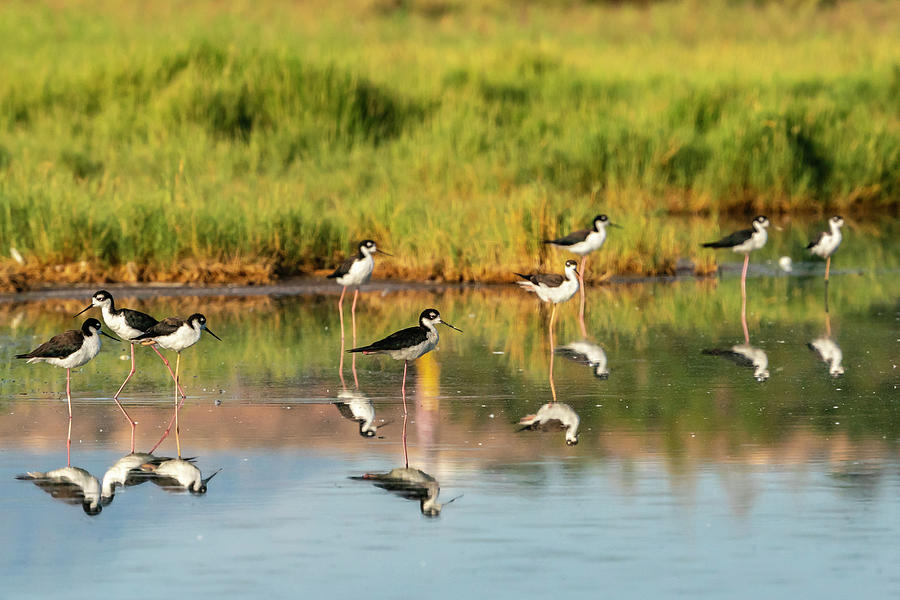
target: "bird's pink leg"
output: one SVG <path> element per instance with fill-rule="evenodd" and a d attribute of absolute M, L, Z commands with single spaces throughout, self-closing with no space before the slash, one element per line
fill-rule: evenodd
<path fill-rule="evenodd" d="M 175 378 L 175 375 L 171 368 L 168 360 L 160 353 L 155 344 L 150 346 L 158 355 L 164 363 L 170 375 L 174 382 Z M 183 400 L 186 399 L 186 395 L 183 389 L 176 380 L 176 384 Z"/>
<path fill-rule="evenodd" d="M 831 257 L 829 255 L 826 260 L 826 268 L 825 279 L 826 283 L 829 280 L 830 264 Z"/>
<path fill-rule="evenodd" d="M 549 378 L 553 402 L 557 402 L 557 397 L 553 375 L 554 365 L 554 340 L 553 327 L 557 305 L 554 303 L 552 308 L 549 329 L 550 353 L 550 367 Z"/>
<path fill-rule="evenodd" d="M 746 344 L 750 343 L 748 326 L 746 316 L 746 307 L 747 303 L 746 292 L 746 277 L 749 261 L 749 253 L 745 255 L 745 259 L 742 273 L 741 286 L 742 303 L 741 312 L 742 326 Z"/>
<path fill-rule="evenodd" d="M 175 407 L 174 412 L 175 433 L 177 452 L 177 458 L 181 458 L 180 442 L 179 413 L 180 404 L 178 394 L 178 380 L 180 361 L 180 351 L 176 355 L 175 383 L 174 404 Z"/>
<path fill-rule="evenodd" d="M 587 256 L 586 254 L 582 259 L 578 273 L 579 277 L 580 299 L 579 322 L 583 337 L 587 339 L 587 334 L 585 322 L 585 291 L 584 274 L 586 266 Z"/>
<path fill-rule="evenodd" d="M 342 302 L 346 291 L 346 287 L 343 287 L 338 303 L 341 334 L 341 348 L 339 362 L 339 373 L 342 383 L 342 387 L 346 387 L 343 376 L 343 370 L 345 347 L 345 341 L 344 326 L 342 308 Z"/>
<path fill-rule="evenodd" d="M 135 443 L 135 435 L 136 421 L 133 420 L 119 401 L 118 398 L 124 388 L 135 372 L 135 362 L 134 343 L 130 343 L 131 349 L 131 369 L 128 375 L 114 396 L 114 400 L 125 417 L 129 422 L 131 426 L 131 453 L 134 453 Z"/>
<path fill-rule="evenodd" d="M 173 379 L 177 392 L 179 392 L 181 396 L 181 400 L 179 407 L 183 404 L 186 399 L 186 396 L 175 373 L 172 372 L 168 362 L 162 354 L 156 349 L 154 344 L 153 348 L 163 360 Z M 173 415 L 166 429 L 156 444 L 149 452 L 151 454 L 158 448 L 170 433 L 172 427 L 175 422 L 175 415 Z M 180 353 L 176 356 L 180 359 Z M 176 364 L 176 371 L 177 369 L 178 361 Z"/>
<path fill-rule="evenodd" d="M 405 385 L 407 370 L 408 361 L 404 360 L 404 369 L 402 386 L 401 391 L 402 396 L 404 413 L 404 418 L 407 414 L 407 410 L 405 389 Z"/>
<path fill-rule="evenodd" d="M 402 436 L 403 452 L 404 450 L 405 467 L 408 468 L 409 466 L 408 456 L 407 435 L 407 429 L 408 415 L 404 413 L 403 421 Z"/>
<path fill-rule="evenodd" d="M 356 335 L 356 329 L 355 310 L 360 289 L 356 288 L 354 294 L 351 310 L 352 328 L 352 338 L 353 346 L 356 347 L 357 340 Z M 352 357 L 352 371 L 356 389 L 359 389 L 358 377 L 356 367 L 356 361 L 357 355 L 355 352 Z"/>
<path fill-rule="evenodd" d="M 72 418 L 72 413 L 70 389 L 70 369 L 67 367 L 67 384 L 66 389 L 67 395 L 68 417 L 67 451 L 67 466 L 71 466 L 70 454 L 71 442 Z"/>

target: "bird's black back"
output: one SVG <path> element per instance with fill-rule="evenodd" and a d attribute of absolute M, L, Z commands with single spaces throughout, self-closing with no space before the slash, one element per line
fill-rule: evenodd
<path fill-rule="evenodd" d="M 746 356 L 729 349 L 704 349 L 701 354 L 723 357 L 742 367 L 754 367 L 754 364 L 752 360 Z"/>
<path fill-rule="evenodd" d="M 592 230 L 577 230 L 561 238 L 549 240 L 544 240 L 543 243 L 561 246 L 570 246 L 584 241 Z"/>
<path fill-rule="evenodd" d="M 126 324 L 134 329 L 145 332 L 157 324 L 158 322 L 155 318 L 145 313 L 136 310 L 128 309 L 120 309 L 120 312 L 124 315 Z"/>
<path fill-rule="evenodd" d="M 751 238 L 755 230 L 753 229 L 745 229 L 733 233 L 724 237 L 717 241 L 703 244 L 702 247 L 721 248 L 728 248 L 740 245 Z"/>
<path fill-rule="evenodd" d="M 134 340 L 140 340 L 169 335 L 173 333 L 182 326 L 185 322 L 181 319 L 174 317 L 168 317 L 149 328 L 142 334 L 134 338 Z"/>
<path fill-rule="evenodd" d="M 820 243 L 826 234 L 826 232 L 820 232 L 813 241 L 811 241 L 805 248 L 810 249 Z"/>
<path fill-rule="evenodd" d="M 28 353 L 16 355 L 16 358 L 26 359 L 31 358 L 63 358 L 79 350 L 84 342 L 84 334 L 79 330 L 69 330 L 65 332 L 52 337 L 50 340 L 42 344 L 35 349 Z"/>
<path fill-rule="evenodd" d="M 547 274 L 542 273 L 528 274 L 514 273 L 518 276 L 536 285 L 542 284 L 548 287 L 558 287 L 567 279 L 562 275 L 553 273 Z"/>
<path fill-rule="evenodd" d="M 371 352 L 401 350 L 408 347 L 414 346 L 426 341 L 427 337 L 427 329 L 421 326 L 414 326 L 396 332 L 367 346 L 352 349 L 348 352 Z"/>

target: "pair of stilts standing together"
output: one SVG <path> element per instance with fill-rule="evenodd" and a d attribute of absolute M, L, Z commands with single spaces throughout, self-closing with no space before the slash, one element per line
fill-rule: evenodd
<path fill-rule="evenodd" d="M 203 330 L 220 339 L 206 327 L 206 317 L 198 312 L 184 320 L 172 317 L 158 321 L 145 313 L 128 309 L 116 309 L 111 293 L 101 289 L 92 296 L 91 304 L 74 316 L 79 315 L 94 307 L 100 307 L 106 325 L 131 346 L 131 370 L 113 398 L 119 408 L 131 426 L 131 452 L 134 453 L 136 421 L 128 414 L 118 397 L 135 372 L 134 343 L 151 346 L 164 363 L 175 384 L 175 407 L 174 414 L 165 432 L 150 453 L 156 450 L 175 425 L 178 457 L 181 458 L 179 431 L 178 412 L 186 397 L 179 380 L 180 352 L 198 342 Z M 17 355 L 16 358 L 27 359 L 28 363 L 44 362 L 67 369 L 67 381 L 66 390 L 68 409 L 67 463 L 72 464 L 70 455 L 72 416 L 70 381 L 71 369 L 83 366 L 99 353 L 101 346 L 99 335 L 104 335 L 114 340 L 119 341 L 102 331 L 100 322 L 92 317 L 83 322 L 81 330 L 69 330 L 52 338 L 31 352 Z M 176 367 L 173 373 L 168 360 L 156 349 L 157 345 L 177 353 Z"/>

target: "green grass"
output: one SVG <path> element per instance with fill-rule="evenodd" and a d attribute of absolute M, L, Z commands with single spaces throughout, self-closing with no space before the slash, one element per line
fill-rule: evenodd
<path fill-rule="evenodd" d="M 38 277 L 65 278 L 49 265 L 86 261 L 86 266 L 63 271 L 71 278 L 106 276 L 126 280 L 267 279 L 331 266 L 360 237 L 373 237 L 399 257 L 379 267 L 382 275 L 447 279 L 498 279 L 548 256 L 538 242 L 543 237 L 585 225 L 597 211 L 629 227 L 595 272 L 654 273 L 671 271 L 678 257 L 693 258 L 704 272 L 714 261 L 696 245 L 716 232 L 712 219 L 721 213 L 897 213 L 900 183 L 900 9 L 897 4 L 862 0 L 831 5 L 667 2 L 647 6 L 500 1 L 475 5 L 449 0 L 390 3 L 346 0 L 297 6 L 271 1 L 230 6 L 202 1 L 181 7 L 11 2 L 0 6 L 0 63 L 0 248 L 17 247 Z M 681 232 L 665 227 L 671 213 L 708 216 Z"/>

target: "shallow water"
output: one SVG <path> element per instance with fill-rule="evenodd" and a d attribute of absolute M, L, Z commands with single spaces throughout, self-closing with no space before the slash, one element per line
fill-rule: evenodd
<path fill-rule="evenodd" d="M 765 352 L 769 377 L 761 382 L 728 351 L 743 343 L 739 283 L 730 269 L 723 278 L 591 287 L 588 292 L 587 338 L 606 353 L 609 377 L 595 377 L 597 368 L 555 355 L 554 380 L 558 400 L 579 415 L 578 445 L 567 447 L 565 430 L 519 431 L 518 421 L 550 402 L 548 316 L 532 296 L 504 287 L 397 290 L 374 285 L 361 297 L 357 340 L 366 343 L 414 322 L 420 310 L 433 305 L 464 334 L 442 328 L 440 348 L 409 368 L 408 463 L 437 480 L 440 517 L 423 517 L 419 502 L 352 477 L 404 467 L 400 364 L 385 357 L 360 356 L 355 360 L 360 390 L 355 391 L 351 357 L 346 357 L 344 393 L 339 375 L 340 329 L 334 293 L 232 297 L 137 297 L 117 292 L 118 303 L 159 316 L 204 311 L 221 343 L 208 336 L 184 353 L 181 365 L 189 398 L 181 414 L 181 447 L 206 476 L 220 468 L 204 496 L 166 490 L 149 481 L 123 489 L 94 517 L 14 475 L 65 466 L 65 373 L 47 365 L 26 365 L 10 357 L 81 321 L 70 316 L 83 308 L 92 289 L 71 299 L 0 303 L 0 343 L 6 351 L 0 369 L 0 519 L 6 542 L 0 549 L 0 577 L 17 599 L 58 594 L 60 582 L 72 582 L 67 597 L 93 597 L 99 590 L 134 590 L 144 597 L 173 593 L 227 597 L 295 597 L 298 589 L 313 596 L 438 597 L 609 593 L 614 597 L 703 596 L 887 596 L 900 584 L 894 558 L 900 533 L 899 409 L 900 280 L 895 273 L 836 263 L 825 314 L 821 264 L 798 266 L 802 276 L 787 276 L 763 265 L 748 282 L 749 345 Z M 98 478 L 129 450 L 129 427 L 110 397 L 128 371 L 127 346 L 107 340 L 99 357 L 73 374 L 72 462 Z M 137 421 L 137 450 L 148 450 L 159 438 L 172 412 L 172 381 L 153 352 L 139 347 L 136 373 L 122 397 Z M 340 399 L 374 407 L 378 434 L 369 438 L 335 406 Z M 558 311 L 556 346 L 581 339 L 576 298 Z M 836 379 L 809 343 L 828 336 L 841 349 L 844 374 Z M 436 491 L 423 483 L 405 492 L 426 497 Z M 157 453 L 171 456 L 177 451 L 171 435 Z"/>

